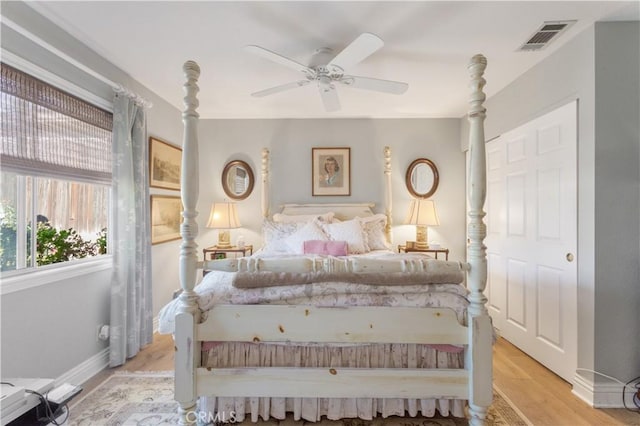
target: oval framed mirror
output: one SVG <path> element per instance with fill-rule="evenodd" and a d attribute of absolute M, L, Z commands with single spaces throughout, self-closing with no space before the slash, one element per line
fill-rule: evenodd
<path fill-rule="evenodd" d="M 239 160 L 234 160 L 226 164 L 222 173 L 222 184 L 225 194 L 230 198 L 234 200 L 244 200 L 250 195 L 253 189 L 255 181 L 252 169 L 246 162 Z"/>
<path fill-rule="evenodd" d="M 423 199 L 428 198 L 434 194 L 437 189 L 439 182 L 439 176 L 437 168 L 431 160 L 424 158 L 420 158 L 413 161 L 407 169 L 405 181 L 408 190 L 413 197 Z"/>

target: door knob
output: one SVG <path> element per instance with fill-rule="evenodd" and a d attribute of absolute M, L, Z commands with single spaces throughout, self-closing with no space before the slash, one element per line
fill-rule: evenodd
<path fill-rule="evenodd" d="M 571 253 L 567 253 L 566 256 L 566 258 L 568 262 L 572 262 L 574 259 L 574 255 Z"/>

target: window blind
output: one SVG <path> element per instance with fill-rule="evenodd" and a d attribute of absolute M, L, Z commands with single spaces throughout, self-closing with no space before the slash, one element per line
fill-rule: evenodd
<path fill-rule="evenodd" d="M 111 184 L 111 167 L 113 114 L 56 88 L 45 82 L 3 63 L 1 67 L 0 90 L 1 125 L 0 136 L 0 160 L 3 168 L 20 173 L 107 184 Z"/>

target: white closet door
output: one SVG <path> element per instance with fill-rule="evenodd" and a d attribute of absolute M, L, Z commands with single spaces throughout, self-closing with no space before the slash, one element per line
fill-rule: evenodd
<path fill-rule="evenodd" d="M 502 336 L 566 380 L 571 382 L 577 366 L 577 160 L 577 102 L 573 102 L 502 135 L 487 144 L 488 176 L 487 203 L 488 290 L 489 310 Z"/>

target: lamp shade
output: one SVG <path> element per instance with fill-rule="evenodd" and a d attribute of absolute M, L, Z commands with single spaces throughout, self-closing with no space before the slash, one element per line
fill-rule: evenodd
<path fill-rule="evenodd" d="M 436 212 L 434 200 L 424 199 L 414 199 L 412 202 L 408 213 L 405 222 L 407 224 L 422 226 L 432 226 L 439 225 L 439 220 Z"/>
<path fill-rule="evenodd" d="M 236 205 L 235 203 L 222 202 L 220 203 L 213 203 L 207 225 L 208 228 L 221 229 L 232 229 L 241 227 L 237 214 Z"/>

